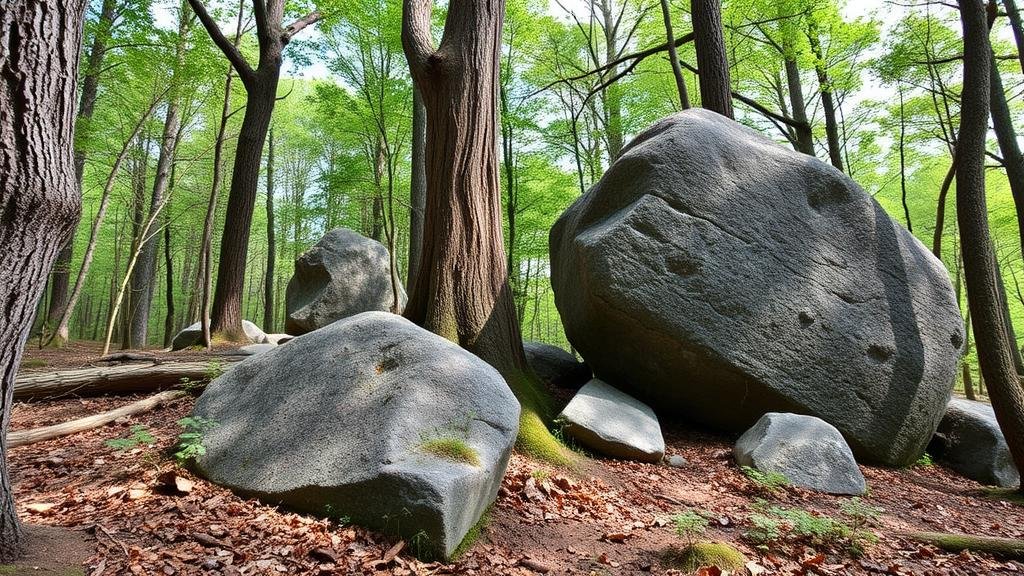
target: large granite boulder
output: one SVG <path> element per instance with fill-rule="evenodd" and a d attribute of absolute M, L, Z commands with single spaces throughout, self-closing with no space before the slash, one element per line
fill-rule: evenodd
<path fill-rule="evenodd" d="M 791 485 L 833 494 L 860 495 L 866 491 L 865 480 L 848 445 L 836 428 L 816 417 L 794 414 L 770 413 L 765 415 L 751 428 L 742 435 L 734 446 L 734 456 L 738 465 L 750 467 L 762 472 L 783 474 Z"/>
<path fill-rule="evenodd" d="M 962 475 L 987 485 L 1012 487 L 1020 485 L 1020 476 L 990 404 L 956 398 L 951 400 L 937 430 L 933 444 L 928 448 L 941 462 Z"/>
<path fill-rule="evenodd" d="M 904 466 L 918 459 L 935 430 L 951 393 L 963 340 L 962 322 L 949 278 L 941 262 L 849 178 L 815 158 L 792 151 L 731 120 L 705 110 L 693 109 L 661 120 L 630 143 L 600 181 L 560 217 L 550 234 L 552 286 L 568 338 L 599 377 L 660 408 L 719 429 L 742 432 L 768 411 L 810 413 L 836 426 L 858 456 L 875 463 Z"/>
<path fill-rule="evenodd" d="M 394 314 L 370 312 L 349 317 L 242 362 L 209 385 L 194 407 L 194 415 L 217 424 L 201 438 L 206 453 L 196 460 L 197 470 L 213 482 L 267 502 L 317 514 L 349 517 L 355 522 L 406 539 L 415 538 L 423 551 L 449 555 L 496 497 L 518 430 L 519 404 L 498 372 L 476 356 Z"/>
<path fill-rule="evenodd" d="M 584 446 L 598 453 L 615 458 L 657 463 L 664 457 L 665 445 L 658 418 L 650 407 L 600 380 L 593 379 L 581 388 L 557 418 L 563 425 L 565 433 L 578 441 Z"/>
<path fill-rule="evenodd" d="M 193 346 L 199 345 L 203 345 L 203 336 L 201 323 L 197 322 L 187 327 L 178 333 L 172 341 L 172 350 L 177 351 Z M 268 342 L 267 335 L 255 324 L 247 320 L 242 320 L 242 327 L 245 334 L 251 344 L 262 344 Z"/>
<path fill-rule="evenodd" d="M 559 347 L 546 343 L 526 341 L 523 345 L 526 354 L 527 362 L 540 379 L 548 384 L 559 387 L 577 389 L 589 381 L 592 375 L 590 368 L 584 363 L 577 360 L 573 355 Z"/>
<path fill-rule="evenodd" d="M 389 252 L 381 243 L 344 228 L 330 230 L 319 242 L 296 259 L 294 274 L 286 287 L 286 332 L 291 335 L 300 335 L 323 327 L 337 320 L 367 311 L 392 311 L 394 300 Z M 399 311 L 406 305 L 407 297 L 401 282 L 395 277 L 398 290 Z"/>

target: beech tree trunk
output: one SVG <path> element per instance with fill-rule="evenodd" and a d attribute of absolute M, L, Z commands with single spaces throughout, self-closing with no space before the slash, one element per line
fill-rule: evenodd
<path fill-rule="evenodd" d="M 690 108 L 690 104 L 688 92 L 685 80 L 679 60 L 671 18 L 671 14 L 668 0 L 660 0 L 663 19 L 666 33 L 667 49 L 680 101 L 681 110 L 685 110 Z"/>
<path fill-rule="evenodd" d="M 619 157 L 624 144 L 622 121 L 622 102 L 621 89 L 617 81 L 610 83 L 602 92 L 603 96 L 602 100 L 605 117 L 605 135 L 609 165 Z M 601 0 L 600 4 L 602 20 L 602 28 L 605 38 L 605 62 L 614 62 L 619 56 L 619 28 L 621 21 L 617 16 L 613 7 L 611 0 Z M 609 78 L 614 78 L 618 72 L 618 65 L 610 67 L 604 75 Z"/>
<path fill-rule="evenodd" d="M 267 197 L 266 209 L 267 215 L 267 260 L 264 287 L 264 299 L 263 330 L 267 333 L 274 333 L 274 286 L 276 257 L 274 211 L 274 135 L 273 128 L 269 129 L 268 140 L 267 171 L 266 179 L 267 183 L 266 193 Z"/>
<path fill-rule="evenodd" d="M 57 254 L 73 233 L 80 215 L 81 198 L 74 167 L 73 130 L 85 0 L 42 2 L 35 0 L 5 0 L 0 13 L 0 109 L 0 244 L 0 359 L 0 562 L 7 563 L 17 558 L 22 550 L 22 533 L 17 516 L 7 464 L 7 432 L 10 421 L 15 377 L 36 309 Z"/>
<path fill-rule="evenodd" d="M 407 283 L 407 293 L 412 292 L 419 273 L 422 254 L 424 218 L 427 185 L 426 180 L 425 155 L 426 151 L 426 113 L 419 90 L 414 87 L 413 92 L 413 109 L 411 167 L 409 248 Z"/>
<path fill-rule="evenodd" d="M 734 118 L 730 73 L 721 18 L 721 0 L 691 0 L 691 15 L 693 26 L 697 67 L 700 72 L 700 81 L 701 107 L 711 110 L 729 118 Z"/>
<path fill-rule="evenodd" d="M 984 4 L 979 0 L 959 0 L 964 42 L 964 63 L 961 117 L 957 151 L 958 162 L 956 176 L 957 215 L 959 225 L 967 291 L 980 367 L 996 416 L 1016 465 L 1024 470 L 1024 392 L 1015 366 L 1014 351 L 1015 343 L 1010 341 L 1002 304 L 1005 300 L 1004 287 L 1000 281 L 994 252 L 989 233 L 985 188 L 985 142 L 988 124 L 991 74 L 991 52 Z"/>
<path fill-rule="evenodd" d="M 795 57 L 785 57 L 786 78 L 792 117 L 799 125 L 794 127 L 797 143 L 796 150 L 814 157 L 815 153 L 813 134 L 807 114 L 799 67 Z"/>
<path fill-rule="evenodd" d="M 404 315 L 412 321 L 470 350 L 507 376 L 527 369 L 508 278 L 503 244 L 501 199 L 496 151 L 498 78 L 502 22 L 505 5 L 503 0 L 450 0 L 441 46 L 433 48 L 431 32 L 431 0 L 404 0 L 402 41 L 416 85 L 422 95 L 427 115 L 426 161 L 427 187 L 422 264 Z"/>

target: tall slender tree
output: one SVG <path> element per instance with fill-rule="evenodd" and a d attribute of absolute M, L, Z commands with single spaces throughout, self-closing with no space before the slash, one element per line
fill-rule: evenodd
<path fill-rule="evenodd" d="M 734 118 L 730 72 L 722 24 L 721 4 L 720 0 L 691 0 L 691 14 L 693 25 L 697 67 L 700 72 L 700 82 L 701 106 L 730 118 Z"/>
<path fill-rule="evenodd" d="M 321 19 L 321 12 L 314 11 L 288 25 L 284 25 L 284 0 L 253 0 L 252 5 L 258 40 L 258 65 L 253 69 L 235 44 L 226 38 L 201 0 L 188 0 L 212 39 L 233 66 L 247 91 L 247 100 L 241 128 L 238 137 L 230 190 L 226 210 L 230 216 L 226 221 L 220 246 L 219 267 L 209 329 L 231 340 L 243 340 L 245 336 L 242 326 L 242 302 L 251 225 L 257 193 L 262 155 L 274 108 L 285 48 L 295 35 Z"/>
<path fill-rule="evenodd" d="M 264 288 L 263 330 L 268 333 L 274 333 L 274 290 L 276 255 L 275 220 L 274 215 L 274 197 L 275 193 L 274 180 L 274 132 L 272 126 L 268 133 L 266 173 L 267 251 L 267 259 Z"/>
<path fill-rule="evenodd" d="M 73 130 L 85 0 L 42 2 L 35 0 L 5 0 L 0 16 L 0 126 L 0 247 L 0 359 L 0 563 L 13 561 L 22 551 L 22 537 L 7 465 L 7 432 L 10 421 L 15 376 L 45 282 L 59 252 L 74 230 L 80 214 L 81 196 L 74 169 Z"/>
<path fill-rule="evenodd" d="M 959 226 L 967 292 L 980 367 L 998 421 L 1017 467 L 1024 470 L 1024 391 L 1013 360 L 1015 343 L 1011 341 L 1005 316 L 1005 289 L 1001 281 L 989 229 L 985 187 L 985 162 L 989 109 L 991 73 L 991 47 L 984 3 L 980 0 L 958 0 L 963 28 L 964 62 L 956 177 L 957 217 Z"/>

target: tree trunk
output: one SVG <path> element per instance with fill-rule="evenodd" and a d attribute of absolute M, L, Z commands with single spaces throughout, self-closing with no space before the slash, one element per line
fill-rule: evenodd
<path fill-rule="evenodd" d="M 991 50 L 984 6 L 980 0 L 959 0 L 964 40 L 964 63 L 961 119 L 957 150 L 958 162 L 956 178 L 957 211 L 969 304 L 981 371 L 997 418 L 1014 461 L 1019 469 L 1024 469 L 1024 393 L 1013 359 L 1015 343 L 1010 341 L 1002 304 L 1005 300 L 1004 289 L 1000 282 L 993 246 L 990 239 L 985 191 L 985 142 L 988 124 L 991 74 Z"/>
<path fill-rule="evenodd" d="M 72 234 L 80 216 L 81 199 L 74 168 L 73 132 L 82 28 L 85 1 L 41 2 L 30 0 L 6 0 L 0 14 L 0 120 L 0 256 L 0 562 L 9 563 L 21 555 L 22 537 L 7 466 L 7 432 L 10 421 L 15 376 L 45 284 L 59 251 Z"/>
<path fill-rule="evenodd" d="M 76 126 L 76 139 L 81 145 L 81 138 L 78 132 L 88 128 L 88 121 L 93 117 L 103 62 L 107 47 L 107 42 L 115 14 L 116 4 L 115 0 L 103 0 L 98 21 L 86 61 L 86 67 L 82 83 L 82 89 Z M 50 281 L 51 288 L 47 320 L 47 325 L 58 325 L 63 313 L 69 302 L 69 290 L 70 270 L 74 249 L 73 235 L 58 255 Z M 74 163 L 77 183 L 81 189 L 87 152 L 79 146 L 75 151 Z M 57 334 L 57 346 L 64 347 L 67 342 L 67 333 L 66 328 L 63 334 Z"/>
<path fill-rule="evenodd" d="M 784 53 L 784 61 L 788 93 L 792 117 L 799 125 L 794 127 L 796 138 L 795 150 L 815 157 L 813 132 L 807 114 L 799 66 L 795 54 Z M 783 50 L 792 52 L 792 48 L 784 37 Z"/>
<path fill-rule="evenodd" d="M 602 100 L 605 117 L 605 130 L 609 165 L 616 160 L 620 154 L 624 144 L 622 121 L 622 102 L 621 89 L 617 81 L 612 81 L 602 92 L 603 96 Z M 613 62 L 619 57 L 619 46 L 618 29 L 621 22 L 616 17 L 611 0 L 601 0 L 601 9 L 605 39 L 605 62 Z M 618 66 L 613 66 L 605 72 L 605 77 L 614 78 L 618 71 Z"/>
<path fill-rule="evenodd" d="M 821 101 L 825 119 L 828 150 L 831 164 L 840 171 L 844 171 L 838 121 L 833 94 L 833 90 L 821 46 L 817 24 L 811 19 L 808 25 L 808 38 L 812 53 L 815 59 L 815 70 L 818 78 Z"/>
<path fill-rule="evenodd" d="M 247 84 L 248 95 L 243 122 L 238 137 L 231 184 L 226 211 L 231 217 L 226 220 L 220 247 L 218 271 L 211 315 L 211 332 L 222 334 L 227 340 L 242 341 L 246 338 L 242 326 L 242 307 L 249 240 L 264 143 L 268 132 L 276 97 L 279 67 L 271 73 L 260 77 L 255 83 Z"/>
<path fill-rule="evenodd" d="M 905 147 L 906 125 L 904 100 L 902 83 L 899 88 L 900 116 L 900 124 L 899 147 L 900 171 L 901 200 L 908 231 L 913 233 L 913 226 L 907 198 L 906 171 L 906 158 Z"/>
<path fill-rule="evenodd" d="M 414 87 L 413 92 L 412 151 L 411 166 L 410 211 L 409 254 L 408 261 L 407 292 L 412 293 L 419 273 L 421 261 L 423 240 L 424 215 L 426 200 L 426 179 L 425 158 L 426 136 L 426 113 L 419 90 Z"/>
<path fill-rule="evenodd" d="M 267 202 L 266 206 L 267 216 L 267 260 L 264 287 L 264 299 L 263 330 L 267 333 L 274 333 L 274 286 L 276 255 L 274 214 L 274 130 L 270 127 L 268 137 L 267 176 Z"/>
<path fill-rule="evenodd" d="M 945 213 L 948 194 L 956 174 L 957 158 L 954 154 L 949 168 L 940 187 L 940 192 L 937 201 L 937 205 L 936 220 L 933 234 L 932 251 L 936 258 L 942 260 L 942 241 L 945 225 Z"/>
<path fill-rule="evenodd" d="M 668 0 L 660 0 L 661 7 L 666 34 L 668 53 L 680 101 L 681 110 L 685 110 L 690 108 L 689 96 L 679 59 L 672 25 L 670 9 Z"/>
<path fill-rule="evenodd" d="M 997 61 L 993 52 L 990 59 L 990 88 L 991 120 L 998 142 L 1016 211 L 1018 232 L 1018 239 L 1024 251 L 1024 156 L 1022 156 L 1011 114 L 1003 87 L 1001 76 L 997 67 Z"/>
<path fill-rule="evenodd" d="M 711 110 L 729 118 L 734 118 L 729 64 L 727 56 L 721 17 L 721 0 L 691 0 L 691 15 L 693 25 L 697 67 L 700 72 L 699 81 L 702 107 Z"/>
<path fill-rule="evenodd" d="M 166 348 L 171 346 L 175 330 L 174 272 L 173 259 L 171 244 L 171 221 L 169 206 L 167 211 L 165 211 L 164 234 L 165 289 L 166 309 L 164 327 L 163 346 Z"/>
<path fill-rule="evenodd" d="M 1022 25 L 1021 17 L 1016 4 L 1016 0 L 1003 0 L 1003 4 L 1009 20 L 1011 24 L 1012 33 L 1014 38 L 1018 53 L 1018 59 L 1020 63 L 1022 72 L 1024 72 L 1024 25 Z"/>
<path fill-rule="evenodd" d="M 205 382 L 232 366 L 235 360 L 229 360 L 219 365 L 209 362 L 172 362 L 153 364 L 133 364 L 26 374 L 18 377 L 14 385 L 14 398 L 19 401 L 36 400 L 52 400 L 68 397 L 100 396 L 110 394 L 126 394 L 157 391 L 181 386 L 183 381 L 194 382 Z"/>

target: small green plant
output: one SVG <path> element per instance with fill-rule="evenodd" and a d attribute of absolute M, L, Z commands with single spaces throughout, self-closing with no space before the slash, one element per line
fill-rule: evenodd
<path fill-rule="evenodd" d="M 225 371 L 224 365 L 219 361 L 213 360 L 207 363 L 204 373 L 204 376 L 207 381 L 211 381 L 223 375 Z"/>
<path fill-rule="evenodd" d="M 537 482 L 542 482 L 550 477 L 550 472 L 546 470 L 541 468 L 536 468 L 531 473 L 531 477 Z"/>
<path fill-rule="evenodd" d="M 672 521 L 677 535 L 686 541 L 688 547 L 692 547 L 699 537 L 705 533 L 709 524 L 708 519 L 697 511 L 692 509 L 688 509 L 673 516 Z"/>
<path fill-rule="evenodd" d="M 741 469 L 744 475 L 761 491 L 768 494 L 774 494 L 789 486 L 789 481 L 784 474 L 776 472 L 763 472 L 752 467 L 748 466 L 742 466 Z"/>
<path fill-rule="evenodd" d="M 930 467 L 934 465 L 934 458 L 928 453 L 926 452 L 911 466 L 917 468 L 925 468 Z"/>
<path fill-rule="evenodd" d="M 745 537 L 758 548 L 767 549 L 768 545 L 782 538 L 781 523 L 776 519 L 760 513 L 755 513 L 750 515 L 748 519 L 751 524 L 751 529 L 744 533 Z"/>
<path fill-rule="evenodd" d="M 867 546 L 877 541 L 877 537 L 864 527 L 881 514 L 881 510 L 865 503 L 860 498 L 853 498 L 841 505 L 842 512 L 849 522 L 822 514 L 797 509 L 769 506 L 763 500 L 754 505 L 755 512 L 748 517 L 751 527 L 743 536 L 760 549 L 766 549 L 772 544 L 786 541 L 814 546 L 844 548 L 853 556 L 862 555 Z"/>
<path fill-rule="evenodd" d="M 868 525 L 879 518 L 883 510 L 867 503 L 857 496 L 847 501 L 842 503 L 840 507 L 842 513 L 850 519 L 850 532 L 849 536 L 851 553 L 855 556 L 860 556 L 865 552 L 867 547 L 877 542 L 878 538 L 875 534 L 867 529 Z"/>
<path fill-rule="evenodd" d="M 126 437 L 106 440 L 105 445 L 117 451 L 123 451 L 131 449 L 141 445 L 146 445 L 154 443 L 156 439 L 144 425 L 135 425 L 130 427 L 130 435 Z"/>
<path fill-rule="evenodd" d="M 452 437 L 444 437 L 427 440 L 420 445 L 420 449 L 435 456 L 458 462 L 465 463 L 474 466 L 480 466 L 480 461 L 476 451 L 463 440 Z"/>
<path fill-rule="evenodd" d="M 178 461 L 183 464 L 205 454 L 206 450 L 202 443 L 203 437 L 206 433 L 218 426 L 218 422 L 195 416 L 180 419 L 178 423 L 184 430 L 178 437 L 177 451 L 173 454 Z"/>
<path fill-rule="evenodd" d="M 726 542 L 698 542 L 683 549 L 672 548 L 662 555 L 662 560 L 665 564 L 689 574 L 699 570 L 700 568 L 713 566 L 725 571 L 737 573 L 743 571 L 748 559 L 738 550 Z"/>

